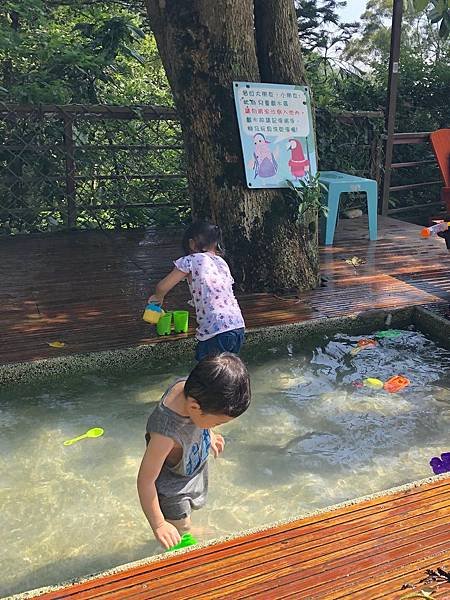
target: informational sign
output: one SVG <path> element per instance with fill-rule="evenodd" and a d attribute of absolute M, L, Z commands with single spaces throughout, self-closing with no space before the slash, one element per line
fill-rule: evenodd
<path fill-rule="evenodd" d="M 310 174 L 315 175 L 317 171 L 317 163 L 309 89 L 305 86 L 241 82 L 233 82 L 234 95 L 244 160 L 245 173 L 248 187 L 255 188 L 279 188 L 288 187 L 287 179 L 295 185 Z"/>

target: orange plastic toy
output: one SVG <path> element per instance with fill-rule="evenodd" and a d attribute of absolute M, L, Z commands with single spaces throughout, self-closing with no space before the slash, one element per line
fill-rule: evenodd
<path fill-rule="evenodd" d="M 400 391 L 406 387 L 410 384 L 410 380 L 405 377 L 400 375 L 396 375 L 387 380 L 384 384 L 384 390 L 391 393 L 395 393 Z"/>
<path fill-rule="evenodd" d="M 362 348 L 373 347 L 377 345 L 377 343 L 375 340 L 371 339 L 362 339 L 357 342 L 358 347 Z"/>

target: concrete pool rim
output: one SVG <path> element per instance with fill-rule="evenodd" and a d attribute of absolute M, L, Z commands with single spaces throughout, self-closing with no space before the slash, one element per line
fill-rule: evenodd
<path fill-rule="evenodd" d="M 184 359 L 193 355 L 193 350 L 196 342 L 193 337 L 185 338 L 118 349 L 84 353 L 77 353 L 27 362 L 11 363 L 0 366 L 0 387 L 4 389 L 42 382 L 56 381 L 69 376 L 92 374 L 99 372 L 117 374 L 148 369 L 150 365 L 169 360 Z M 252 349 L 265 345 L 275 344 L 294 338 L 300 340 L 319 335 L 340 332 L 356 335 L 390 327 L 395 328 L 405 328 L 412 324 L 425 333 L 431 334 L 435 340 L 448 347 L 450 335 L 450 321 L 424 307 L 415 306 L 398 309 L 376 309 L 341 317 L 320 318 L 291 324 L 275 325 L 251 329 L 246 332 L 246 340 L 242 354 L 244 360 L 251 355 Z M 391 321 L 387 327 L 386 320 Z"/>

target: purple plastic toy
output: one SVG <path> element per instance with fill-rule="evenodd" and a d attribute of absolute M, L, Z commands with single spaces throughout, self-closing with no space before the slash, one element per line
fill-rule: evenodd
<path fill-rule="evenodd" d="M 429 463 L 433 470 L 434 474 L 438 475 L 443 473 L 450 472 L 450 452 L 445 452 L 447 453 L 442 453 L 440 458 L 438 457 L 433 457 Z"/>

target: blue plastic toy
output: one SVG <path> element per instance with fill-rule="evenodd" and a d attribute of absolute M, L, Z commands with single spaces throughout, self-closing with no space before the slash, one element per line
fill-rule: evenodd
<path fill-rule="evenodd" d="M 433 457 L 429 463 L 433 470 L 434 474 L 438 475 L 443 473 L 450 472 L 450 452 L 445 452 L 447 453 L 442 453 L 440 458 L 438 457 Z"/>

